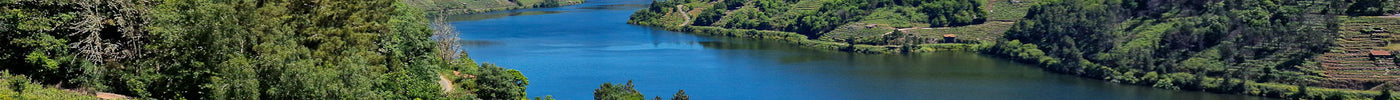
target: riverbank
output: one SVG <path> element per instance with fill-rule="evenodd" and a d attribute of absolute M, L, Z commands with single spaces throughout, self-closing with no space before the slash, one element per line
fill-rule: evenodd
<path fill-rule="evenodd" d="M 791 32 L 745 29 L 730 29 L 708 26 L 678 26 L 668 27 L 663 25 L 658 27 L 666 30 L 684 32 L 706 36 L 730 37 L 751 39 L 778 40 L 812 49 L 877 54 L 912 53 L 923 53 L 948 51 L 971 52 L 983 52 L 982 54 L 996 55 L 1001 58 L 1016 59 L 1020 62 L 1040 65 L 1048 71 L 1079 76 L 1086 78 L 1097 79 L 1118 83 L 1167 89 L 1190 91 L 1200 91 L 1213 93 L 1247 95 L 1276 98 L 1295 99 L 1311 98 L 1316 99 L 1369 99 L 1381 95 L 1381 91 L 1375 91 L 1313 87 L 1300 87 L 1296 85 L 1277 83 L 1259 83 L 1252 81 L 1246 81 L 1242 79 L 1229 79 L 1217 77 L 1199 77 L 1193 74 L 1181 72 L 1175 73 L 1140 73 L 1143 75 L 1135 75 L 1138 73 L 1125 73 L 1106 67 L 1068 67 L 1071 65 L 1061 65 L 1044 62 L 1039 58 L 1032 59 L 1026 58 L 1014 58 L 1019 54 L 1009 54 L 991 53 L 992 50 L 1004 50 L 1010 48 L 993 48 L 999 44 L 991 42 L 984 42 L 980 44 L 921 44 L 912 46 L 892 45 L 875 45 L 842 43 L 807 39 L 807 36 Z M 1113 73 L 1106 75 L 1097 75 L 1084 73 Z M 904 48 L 916 48 L 908 51 Z M 1040 52 L 1031 54 L 1045 54 Z M 1084 72 L 1086 71 L 1099 71 L 1097 72 Z"/>
<path fill-rule="evenodd" d="M 420 1 L 410 1 L 412 6 L 420 7 L 425 11 L 427 16 L 454 15 L 473 14 L 497 11 L 515 10 L 519 9 L 542 8 L 567 6 L 581 4 L 587 1 L 585 0 L 513 0 L 509 1 L 503 0 L 422 0 Z"/>
<path fill-rule="evenodd" d="M 860 14 L 849 15 L 845 14 L 831 15 L 820 11 L 845 6 L 860 6 L 827 1 L 751 1 L 747 2 L 725 1 L 663 1 L 652 3 L 651 8 L 638 11 L 627 23 L 655 27 L 672 31 L 690 32 L 703 35 L 758 39 L 781 40 L 813 49 L 878 54 L 921 53 L 953 51 L 960 52 L 976 52 L 991 46 L 1015 21 L 1020 18 L 1034 1 L 1012 2 L 993 2 L 986 5 L 997 7 L 987 9 L 995 11 L 978 14 L 983 18 L 979 22 L 955 25 L 927 23 L 923 20 L 931 20 L 929 16 L 943 16 L 923 10 L 932 10 L 915 4 L 878 8 L 863 8 Z"/>
<path fill-rule="evenodd" d="M 880 45 L 858 44 L 815 40 L 807 39 L 808 37 L 797 33 L 766 30 L 740 29 L 730 29 L 708 26 L 678 26 L 676 27 L 659 27 L 666 30 L 691 33 L 699 35 L 708 36 L 730 37 L 751 39 L 774 40 L 778 40 L 798 45 L 801 47 L 813 49 L 864 53 L 879 54 L 910 53 L 921 53 L 945 51 L 978 51 L 986 48 L 989 44 L 930 44 L 908 45 Z"/>
<path fill-rule="evenodd" d="M 1299 37 L 1290 40 L 1248 41 L 1237 39 L 1197 39 L 1180 37 L 1201 37 L 1190 34 L 1176 37 L 1182 33 L 1209 33 L 1205 32 L 1179 32 L 1170 30 L 1236 30 L 1240 28 L 1219 28 L 1209 29 L 1181 26 L 1201 26 L 1206 24 L 1173 21 L 1193 19 L 1212 18 L 1216 16 L 1186 16 L 1176 17 L 1105 20 L 1090 20 L 1052 19 L 1022 26 L 1031 29 L 1044 27 L 1059 29 L 1035 30 L 1019 30 L 1022 36 L 1005 36 L 1026 39 L 1025 44 L 1021 41 L 1002 39 L 1008 29 L 1014 25 L 994 26 L 998 23 L 1016 23 L 1022 19 L 1007 16 L 1025 16 L 1026 8 L 1005 10 L 992 14 L 993 22 L 964 26 L 932 28 L 965 28 L 952 31 L 928 32 L 908 31 L 904 29 L 927 29 L 914 27 L 928 24 L 907 21 L 880 15 L 900 16 L 905 13 L 881 13 L 885 8 L 854 12 L 876 13 L 858 20 L 830 21 L 839 24 L 830 30 L 817 33 L 791 32 L 830 26 L 813 26 L 793 25 L 780 20 L 801 20 L 795 24 L 804 24 L 808 17 L 789 19 L 793 12 L 811 12 L 827 8 L 817 3 L 803 1 L 787 5 L 795 7 L 786 13 L 762 14 L 769 11 L 783 12 L 783 10 L 765 10 L 773 7 L 752 7 L 747 5 L 772 5 L 750 2 L 733 10 L 721 12 L 719 19 L 711 24 L 704 24 L 705 18 L 709 5 L 720 5 L 722 2 L 668 2 L 654 3 L 653 8 L 640 11 L 628 23 L 700 35 L 767 40 L 779 40 L 806 48 L 851 52 L 881 54 L 904 53 L 921 53 L 945 51 L 973 51 L 1036 65 L 1048 71 L 1119 83 L 1167 89 L 1294 99 L 1366 99 L 1382 95 L 1380 91 L 1393 88 L 1384 86 L 1396 84 L 1383 80 L 1379 81 L 1333 80 L 1324 77 L 1316 60 L 1308 56 L 1315 46 L 1301 45 L 1268 45 L 1281 41 L 1329 44 L 1324 40 L 1333 39 L 1315 34 L 1280 36 L 1261 34 L 1250 34 L 1246 36 L 1233 36 L 1229 38 L 1254 37 L 1260 38 L 1277 37 Z M 1280 28 L 1290 29 L 1307 28 L 1318 28 L 1325 19 L 1280 21 L 1294 26 L 1240 26 L 1251 29 Z M 944 38 L 958 38 L 963 41 L 964 32 L 976 34 L 987 38 L 965 38 L 973 42 L 952 43 L 930 42 L 908 42 L 908 40 L 918 40 L 945 34 Z M 1059 24 L 1063 23 L 1082 23 L 1071 27 L 1031 26 L 1037 24 Z M 759 27 L 750 27 L 749 18 L 756 18 Z M 1223 42 L 1238 46 L 1208 47 Z M 1320 33 L 1307 31 L 1279 31 L 1289 33 Z M 988 5 L 1015 4 L 1008 2 L 995 2 Z M 892 12 L 902 12 L 899 7 L 892 7 Z M 1262 47 L 1272 47 L 1276 50 L 1258 50 Z M 1014 7 L 993 7 L 990 9 L 1009 9 Z M 901 34 L 889 35 L 896 33 L 916 33 L 911 36 Z M 1052 35 L 1081 36 L 1065 38 Z M 766 9 L 761 12 L 752 12 L 758 8 Z M 1283 14 L 1296 14 L 1288 12 L 1269 12 Z M 1203 44 L 1207 47 L 1187 47 Z M 1315 14 L 1301 17 L 1320 17 Z M 1253 58 L 1225 58 L 1245 56 Z M 1043 32 L 1028 35 L 1025 32 Z M 1126 16 L 1119 18 L 1137 18 Z M 1067 28 L 1079 30 L 1063 30 Z M 1022 13 L 1017 15 L 1007 13 Z"/>
<path fill-rule="evenodd" d="M 1165 89 L 1188 91 L 1199 91 L 1212 93 L 1245 95 L 1289 99 L 1314 99 L 1337 100 L 1369 99 L 1383 96 L 1394 98 L 1394 95 L 1384 94 L 1379 91 L 1344 89 L 1304 86 L 1280 83 L 1262 83 L 1247 79 L 1215 77 L 1184 72 L 1165 73 L 1149 72 L 1143 72 L 1133 69 L 1113 68 L 1098 65 L 1084 66 L 1058 62 L 1060 58 L 1048 57 L 1028 57 L 1027 55 L 1043 54 L 1040 50 L 1032 48 L 1007 48 L 1015 46 L 1006 46 L 1019 44 L 1019 41 L 1013 41 L 987 49 L 982 54 L 992 55 L 1005 59 L 1011 59 L 1023 63 L 1037 65 L 1047 71 L 1078 76 L 1085 78 L 1101 80 L 1117 83 Z M 1004 51 L 1015 51 L 1018 50 L 1022 52 L 1001 52 Z"/>

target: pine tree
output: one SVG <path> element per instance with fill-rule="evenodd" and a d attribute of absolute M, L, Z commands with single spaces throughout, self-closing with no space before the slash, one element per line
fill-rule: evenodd
<path fill-rule="evenodd" d="M 674 94 L 672 99 L 669 100 L 689 100 L 689 96 L 687 94 L 686 95 L 684 90 L 679 90 L 675 95 Z"/>

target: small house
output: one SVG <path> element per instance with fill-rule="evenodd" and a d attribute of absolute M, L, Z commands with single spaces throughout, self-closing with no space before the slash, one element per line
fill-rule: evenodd
<path fill-rule="evenodd" d="M 1379 57 L 1386 58 L 1392 57 L 1394 56 L 1390 53 L 1392 52 L 1381 50 L 1369 50 L 1371 56 L 1375 57 Z"/>
<path fill-rule="evenodd" d="M 951 43 L 956 43 L 958 42 L 956 38 L 958 37 L 954 34 L 944 34 L 942 39 L 944 42 Z"/>

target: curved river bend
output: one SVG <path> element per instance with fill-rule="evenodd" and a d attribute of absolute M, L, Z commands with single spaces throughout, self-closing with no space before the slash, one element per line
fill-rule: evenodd
<path fill-rule="evenodd" d="M 592 91 L 605 82 L 622 83 L 633 79 L 637 89 L 648 97 L 660 96 L 668 98 L 680 89 L 684 89 L 694 100 L 744 100 L 755 99 L 810 100 L 837 99 L 844 100 L 933 99 L 969 100 L 1181 100 L 1238 100 L 1267 99 L 1248 96 L 1176 91 L 1126 85 L 1047 72 L 1035 67 L 971 53 L 945 53 L 910 55 L 876 55 L 810 50 L 774 42 L 699 36 L 625 24 L 630 14 L 647 6 L 648 0 L 591 0 L 584 4 L 565 7 L 506 11 L 451 17 L 452 23 L 461 33 L 470 56 L 479 62 L 492 63 L 520 70 L 529 78 L 528 97 L 551 95 L 562 100 L 592 100 Z"/>

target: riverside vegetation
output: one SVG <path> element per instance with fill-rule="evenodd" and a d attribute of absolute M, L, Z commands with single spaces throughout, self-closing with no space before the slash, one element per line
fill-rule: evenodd
<path fill-rule="evenodd" d="M 447 15 L 470 14 L 494 11 L 521 9 L 545 7 L 555 7 L 585 3 L 585 0 L 407 0 L 408 4 L 417 7 L 425 7 L 421 9 L 429 12 L 424 13 L 430 16 L 439 15 Z"/>
<path fill-rule="evenodd" d="M 296 0 L 289 1 L 269 0 L 52 0 L 0 0 L 0 39 L 0 80 L 0 100 L 128 98 L 145 99 L 439 99 L 527 100 L 525 89 L 529 82 L 522 72 L 490 64 L 478 64 L 460 51 L 453 30 L 445 22 L 429 20 L 422 10 L 403 1 L 391 0 L 347 0 L 318 1 Z M 594 92 L 603 95 L 626 93 L 639 96 L 628 83 L 623 91 Z M 599 90 L 623 90 L 604 83 Z M 675 95 L 674 100 L 689 99 L 683 92 Z"/>
<path fill-rule="evenodd" d="M 1392 99 L 1391 91 L 1397 89 L 1395 79 L 1373 78 L 1342 78 L 1334 75 L 1336 66 L 1324 66 L 1320 60 L 1329 58 L 1321 55 L 1340 49 L 1342 33 L 1358 30 L 1365 33 L 1388 33 L 1384 29 L 1400 17 L 1376 17 L 1400 13 L 1400 0 L 1236 0 L 1214 1 L 1186 0 L 881 0 L 667 0 L 654 2 L 650 7 L 636 12 L 628 23 L 705 35 L 786 41 L 792 44 L 817 49 L 867 53 L 911 53 L 953 51 L 973 51 L 1039 65 L 1046 70 L 1120 83 L 1170 89 L 1297 99 Z M 1368 76 L 1392 76 L 1396 74 L 1372 74 Z M 1340 25 L 1364 24 L 1352 28 Z M 1376 60 L 1383 63 L 1392 61 Z"/>

